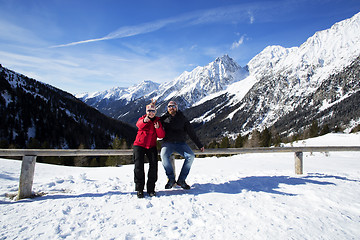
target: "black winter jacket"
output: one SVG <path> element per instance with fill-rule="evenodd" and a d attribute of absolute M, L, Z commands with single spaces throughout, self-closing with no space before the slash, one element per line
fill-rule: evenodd
<path fill-rule="evenodd" d="M 163 139 L 164 142 L 185 142 L 186 140 L 186 134 L 188 134 L 191 139 L 196 145 L 199 149 L 203 147 L 203 146 L 199 139 L 196 135 L 194 130 L 190 123 L 180 110 L 178 110 L 175 116 L 170 115 L 168 112 L 161 116 L 160 120 L 164 128 L 165 132 L 165 136 Z"/>

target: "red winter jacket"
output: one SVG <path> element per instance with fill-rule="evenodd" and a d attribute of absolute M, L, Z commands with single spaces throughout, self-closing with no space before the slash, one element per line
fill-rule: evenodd
<path fill-rule="evenodd" d="M 155 117 L 155 120 L 147 122 L 146 123 L 143 121 L 146 116 L 145 114 L 144 116 L 140 117 L 135 125 L 139 128 L 138 129 L 137 135 L 133 145 L 140 146 L 148 149 L 154 147 L 156 147 L 156 142 L 157 138 L 164 138 L 165 136 L 165 132 L 160 121 L 159 122 L 160 117 Z M 160 127 L 156 129 L 154 126 L 154 122 L 155 123 L 158 122 Z"/>

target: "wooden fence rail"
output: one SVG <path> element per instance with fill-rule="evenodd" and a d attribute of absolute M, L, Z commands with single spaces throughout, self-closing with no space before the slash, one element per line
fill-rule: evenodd
<path fill-rule="evenodd" d="M 132 149 L 113 150 L 107 149 L 0 149 L 0 157 L 13 157 L 22 156 L 22 164 L 17 199 L 21 199 L 31 197 L 33 196 L 32 189 L 36 160 L 37 156 L 56 156 L 60 157 L 71 156 L 117 156 L 132 155 Z M 205 152 L 194 151 L 195 155 L 227 155 L 238 154 L 257 153 L 294 152 L 295 164 L 295 174 L 303 174 L 303 152 L 322 152 L 345 151 L 360 151 L 360 146 L 328 146 L 326 147 L 282 147 L 260 148 L 244 148 L 206 149 Z"/>

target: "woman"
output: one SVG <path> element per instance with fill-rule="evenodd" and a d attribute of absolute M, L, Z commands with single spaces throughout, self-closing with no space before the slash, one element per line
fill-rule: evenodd
<path fill-rule="evenodd" d="M 133 145 L 133 157 L 135 166 L 134 173 L 135 190 L 137 191 L 137 198 L 144 198 L 144 192 L 143 192 L 145 183 L 144 162 L 144 156 L 146 155 L 149 161 L 149 165 L 147 185 L 147 191 L 150 197 L 156 196 L 155 189 L 155 184 L 157 180 L 158 164 L 158 152 L 156 146 L 157 138 L 165 138 L 165 132 L 159 120 L 160 118 L 156 116 L 156 109 L 155 105 L 156 101 L 152 101 L 150 104 L 146 106 L 146 114 L 139 118 L 136 124 L 138 128 L 137 136 Z"/>

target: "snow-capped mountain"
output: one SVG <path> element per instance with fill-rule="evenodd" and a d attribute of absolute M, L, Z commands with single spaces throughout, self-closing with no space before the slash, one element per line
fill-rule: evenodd
<path fill-rule="evenodd" d="M 244 67 L 240 67 L 236 62 L 226 55 L 203 67 L 198 67 L 190 72 L 185 72 L 172 81 L 160 85 L 153 91 L 138 97 L 120 97 L 103 105 L 99 104 L 106 99 L 97 100 L 93 97 L 82 98 L 83 101 L 97 108 L 106 114 L 133 124 L 144 110 L 144 105 L 152 98 L 158 99 L 159 106 L 171 99 L 175 99 L 191 121 L 196 125 L 199 133 L 205 138 L 211 138 L 220 137 L 224 134 L 243 134 L 251 131 L 256 128 L 260 130 L 266 127 L 276 126 L 281 133 L 286 133 L 302 130 L 314 120 L 323 121 L 325 117 L 322 113 L 342 104 L 343 109 L 349 109 L 344 101 L 353 95 L 352 104 L 357 101 L 354 94 L 358 94 L 357 75 L 359 66 L 360 46 L 360 12 L 351 18 L 334 24 L 330 29 L 317 32 L 299 47 L 287 48 L 280 46 L 269 46 L 257 55 Z M 301 119 L 292 119 L 292 116 L 298 115 L 306 109 L 308 116 Z M 352 114 L 352 121 L 358 121 L 360 115 Z M 328 112 L 328 116 L 340 114 L 335 109 L 332 113 Z M 345 87 L 350 80 L 353 88 Z M 347 72 L 352 72 L 351 78 L 346 75 Z M 347 121 L 338 122 L 346 125 Z M 332 128 L 337 125 L 332 121 Z M 283 125 L 277 124 L 280 119 Z M 287 125 L 292 127 L 287 129 Z"/>
<path fill-rule="evenodd" d="M 77 95 L 81 100 L 108 115 L 115 118 L 121 119 L 130 123 L 134 121 L 139 117 L 139 113 L 144 111 L 145 103 L 150 101 L 152 98 L 156 99 L 159 106 L 171 99 L 176 100 L 182 109 L 190 107 L 204 98 L 210 95 L 226 89 L 228 85 L 245 78 L 248 74 L 247 69 L 241 67 L 232 59 L 227 55 L 222 56 L 205 66 L 196 68 L 190 72 L 185 72 L 172 81 L 160 85 L 150 81 L 146 81 L 127 89 L 121 88 L 115 88 L 108 91 L 99 92 L 92 94 Z"/>
<path fill-rule="evenodd" d="M 219 131 L 211 131 L 215 134 L 225 131 L 229 133 L 243 133 L 251 131 L 255 128 L 261 129 L 272 126 L 282 119 L 282 127 L 277 123 L 278 128 L 287 133 L 295 130 L 295 128 L 286 129 L 284 125 L 290 125 L 291 116 L 295 115 L 305 109 L 313 111 L 307 119 L 291 119 L 295 122 L 304 121 L 303 123 L 291 124 L 297 127 L 296 131 L 310 124 L 314 120 L 324 121 L 319 116 L 325 117 L 320 113 L 330 105 L 339 104 L 352 95 L 358 92 L 359 88 L 357 84 L 352 84 L 353 89 L 344 88 L 349 81 L 359 82 L 358 74 L 360 50 L 360 12 L 351 18 L 335 24 L 329 29 L 316 33 L 300 46 L 288 49 L 278 46 L 269 46 L 251 60 L 248 65 L 249 76 L 245 79 L 228 87 L 231 91 L 227 91 L 221 95 L 206 102 L 206 109 L 200 106 L 187 112 L 192 120 L 201 124 L 203 129 L 212 125 Z M 242 83 L 248 83 L 246 94 L 240 91 Z M 323 102 L 316 102 L 314 98 L 321 91 Z M 328 97 L 331 88 L 339 97 Z M 356 122 L 360 118 L 360 114 L 352 116 Z M 345 75 L 348 70 L 353 75 Z M 337 124 L 347 124 L 341 121 Z M 201 132 L 206 135 L 206 129 Z M 331 126 L 336 127 L 334 121 Z M 209 106 L 213 109 L 208 112 Z M 335 111 L 331 113 L 335 116 Z M 338 79 L 332 81 L 329 79 Z"/>
<path fill-rule="evenodd" d="M 191 106 L 205 97 L 226 89 L 228 85 L 245 78 L 248 74 L 247 69 L 241 67 L 231 58 L 227 55 L 217 58 L 207 66 L 195 68 L 192 72 L 183 72 L 179 77 L 168 83 L 162 84 L 159 88 L 159 92 L 155 92 L 151 94 L 161 101 L 167 101 L 171 99 L 178 99 L 180 105 L 186 108 Z"/>
<path fill-rule="evenodd" d="M 143 81 L 139 84 L 132 86 L 128 88 L 117 87 L 101 92 L 96 92 L 91 94 L 87 93 L 81 94 L 77 94 L 76 97 L 82 99 L 86 100 L 93 99 L 97 101 L 102 101 L 100 100 L 106 99 L 115 101 L 117 100 L 124 99 L 128 101 L 132 101 L 138 98 L 142 97 L 150 92 L 154 91 L 154 90 L 158 89 L 159 85 L 159 84 L 148 80 L 144 80 L 146 81 Z"/>

